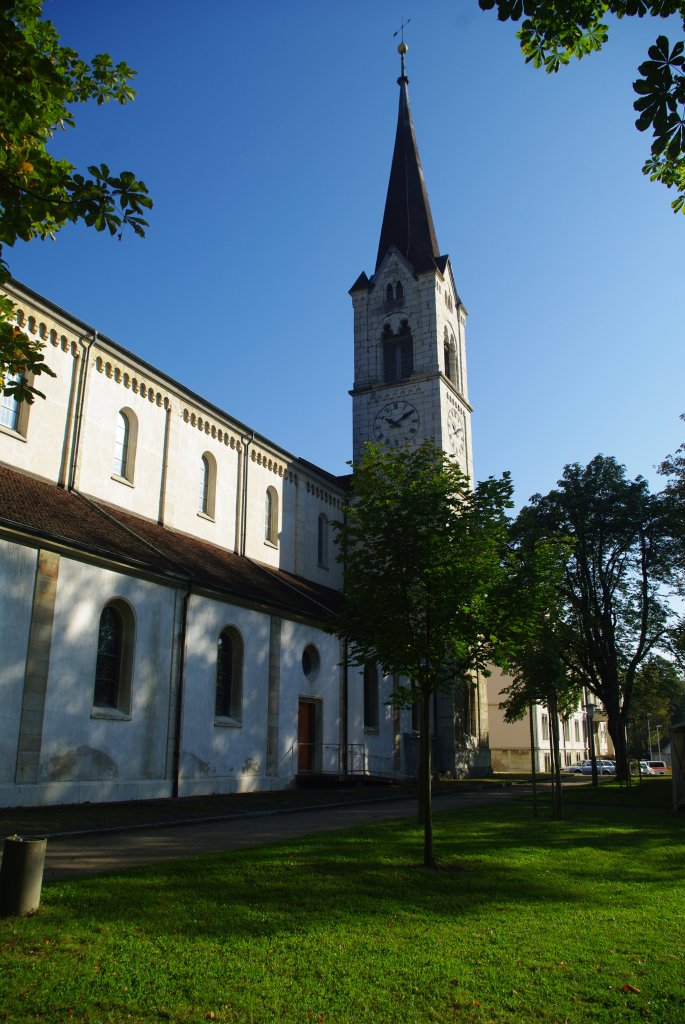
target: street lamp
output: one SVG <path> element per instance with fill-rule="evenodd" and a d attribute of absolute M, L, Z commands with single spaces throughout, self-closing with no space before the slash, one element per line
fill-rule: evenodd
<path fill-rule="evenodd" d="M 593 787 L 598 787 L 598 776 L 595 749 L 593 723 L 595 712 L 595 704 L 589 700 L 585 705 L 585 710 L 587 718 L 588 732 L 588 741 L 589 755 L 591 760 L 592 774 L 592 783 Z"/>

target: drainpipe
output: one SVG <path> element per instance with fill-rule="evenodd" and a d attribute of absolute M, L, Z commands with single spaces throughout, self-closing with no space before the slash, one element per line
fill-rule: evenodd
<path fill-rule="evenodd" d="M 58 481 L 58 487 L 65 489 L 69 468 L 69 462 L 71 454 L 70 448 L 73 436 L 77 398 L 80 389 L 83 367 L 83 359 L 74 358 L 72 362 L 71 378 L 69 390 L 69 398 L 62 447 L 62 451 Z"/>
<path fill-rule="evenodd" d="M 174 741 L 172 779 L 172 798 L 179 798 L 182 731 L 184 712 L 185 655 L 187 630 L 188 610 L 192 589 L 192 580 L 189 580 L 183 602 L 180 634 L 179 639 L 179 659 Z"/>
<path fill-rule="evenodd" d="M 342 640 L 342 671 L 341 716 L 342 720 L 341 739 L 343 747 L 342 756 L 342 764 L 343 774 L 347 775 L 349 770 L 348 753 L 349 726 L 348 722 L 349 704 L 349 656 L 347 640 Z M 346 569 L 348 565 L 343 561 L 343 595 L 344 593 Z M 347 516 L 343 511 L 343 523 L 347 526 Z"/>
<path fill-rule="evenodd" d="M 74 490 L 78 459 L 86 384 L 91 349 L 97 340 L 97 332 L 93 331 L 92 337 L 87 343 L 80 375 L 74 425 L 74 433 L 72 442 L 67 487 L 69 491 Z"/>
<path fill-rule="evenodd" d="M 165 407 L 165 423 L 163 447 L 163 458 L 160 487 L 160 497 L 158 513 L 158 521 L 159 525 L 164 525 L 166 493 L 167 480 L 171 414 L 171 404 L 166 397 L 164 401 Z"/>
<path fill-rule="evenodd" d="M 240 537 L 239 554 L 244 556 L 246 552 L 247 509 L 248 479 L 249 457 L 249 446 L 254 440 L 254 431 L 252 431 L 251 437 L 241 437 L 243 448 L 243 464 L 242 473 L 241 508 Z"/>
<path fill-rule="evenodd" d="M 348 740 L 349 682 L 349 669 L 348 646 L 346 639 L 341 641 L 342 651 L 341 668 L 342 668 L 341 691 L 341 737 L 340 737 L 342 748 L 342 772 L 345 777 L 348 773 Z"/>
<path fill-rule="evenodd" d="M 534 712 L 534 704 L 529 701 L 529 720 L 531 760 L 532 796 L 534 817 L 538 817 L 537 786 L 537 743 Z"/>
<path fill-rule="evenodd" d="M 242 481 L 243 457 L 243 450 L 240 446 L 237 451 L 237 467 L 236 488 L 235 511 L 235 531 L 234 550 L 238 555 L 240 552 L 241 524 Z"/>

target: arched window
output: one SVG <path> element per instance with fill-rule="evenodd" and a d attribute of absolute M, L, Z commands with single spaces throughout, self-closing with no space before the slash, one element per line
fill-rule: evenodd
<path fill-rule="evenodd" d="M 318 518 L 318 562 L 319 566 L 328 567 L 328 550 L 329 546 L 328 537 L 328 520 L 325 514 L 321 513 Z"/>
<path fill-rule="evenodd" d="M 278 496 L 275 488 L 269 487 L 266 492 L 265 505 L 265 542 L 275 545 L 278 545 Z"/>
<path fill-rule="evenodd" d="M 391 383 L 409 378 L 413 372 L 413 342 L 408 320 L 403 320 L 398 329 L 397 333 L 393 333 L 389 324 L 385 325 L 383 335 L 383 373 L 384 383 Z"/>
<path fill-rule="evenodd" d="M 447 328 L 445 328 L 443 338 L 443 346 L 444 360 L 443 371 L 446 376 L 451 379 L 450 369 L 451 370 L 450 348 Z"/>
<path fill-rule="evenodd" d="M 453 334 L 448 336 L 448 331 L 445 326 L 443 339 L 444 359 L 444 374 L 452 383 L 457 384 L 457 378 L 456 369 L 457 365 L 456 356 L 456 348 Z"/>
<path fill-rule="evenodd" d="M 393 293 L 393 287 L 391 283 L 388 283 L 386 290 L 386 300 L 388 303 L 392 303 L 394 298 Z"/>
<path fill-rule="evenodd" d="M 18 402 L 13 394 L 8 394 L 3 391 L 0 397 L 0 424 L 9 430 L 25 435 L 29 406 L 27 402 Z M 11 374 L 6 379 L 6 385 L 23 381 L 25 377 L 21 374 Z"/>
<path fill-rule="evenodd" d="M 463 384 L 461 378 L 461 364 L 460 364 L 458 348 L 453 333 L 450 336 L 450 345 L 453 356 L 453 360 L 454 364 L 453 369 L 453 375 L 451 378 L 459 390 L 463 391 Z"/>
<path fill-rule="evenodd" d="M 134 620 L 132 611 L 125 602 L 117 600 L 107 604 L 101 613 L 99 625 L 93 701 L 95 708 L 111 709 L 130 714 L 134 635 Z"/>
<path fill-rule="evenodd" d="M 395 295 L 396 300 L 399 305 L 403 300 L 403 288 L 402 284 L 399 280 L 396 284 Z"/>
<path fill-rule="evenodd" d="M 216 462 L 213 456 L 209 452 L 205 452 L 201 457 L 200 468 L 199 493 L 198 511 L 203 515 L 213 519 L 215 514 L 216 476 Z"/>
<path fill-rule="evenodd" d="M 379 687 L 378 668 L 375 662 L 367 662 L 364 666 L 363 676 L 364 724 L 364 729 L 370 731 L 378 731 L 379 723 Z"/>
<path fill-rule="evenodd" d="M 242 692 L 243 646 L 242 638 L 234 627 L 227 627 L 220 633 L 218 641 L 215 704 L 215 717 L 224 719 L 229 718 L 239 723 L 242 717 Z"/>
<path fill-rule="evenodd" d="M 133 483 L 137 434 L 137 420 L 134 413 L 128 409 L 120 409 L 117 418 L 113 470 L 113 475 Z"/>

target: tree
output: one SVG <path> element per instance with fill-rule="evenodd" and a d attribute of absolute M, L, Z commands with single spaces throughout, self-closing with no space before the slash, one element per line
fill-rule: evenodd
<path fill-rule="evenodd" d="M 574 57 L 579 59 L 601 48 L 608 38 L 608 27 L 604 20 L 608 13 L 618 17 L 647 15 L 664 18 L 676 14 L 682 16 L 685 29 L 685 0 L 550 0 L 478 0 L 483 11 L 497 7 L 499 20 L 517 22 L 526 17 L 517 33 L 525 60 L 545 69 L 546 73 L 555 73 Z M 685 211 L 685 41 L 679 39 L 672 48 L 667 37 L 660 35 L 648 51 L 648 59 L 638 67 L 640 77 L 632 84 L 638 96 L 633 108 L 639 113 L 635 126 L 641 131 L 652 129 L 651 155 L 643 167 L 643 173 L 677 192 L 672 204 L 674 211 Z"/>
<path fill-rule="evenodd" d="M 508 475 L 480 483 L 473 489 L 459 468 L 429 442 L 416 449 L 385 450 L 368 444 L 360 462 L 354 468 L 352 497 L 344 510 L 345 520 L 336 525 L 340 560 L 345 566 L 344 607 L 334 626 L 337 633 L 350 643 L 352 664 L 377 663 L 384 671 L 407 680 L 390 697 L 397 706 L 408 706 L 417 701 L 421 707 L 420 804 L 424 826 L 424 865 L 434 867 L 431 803 L 430 697 L 453 686 L 478 667 L 485 670 L 492 613 L 492 596 L 497 590 L 507 529 L 506 513 L 512 490 Z"/>
<path fill-rule="evenodd" d="M 685 442 L 677 450 L 674 454 L 666 457 L 659 467 L 659 473 L 668 478 L 667 491 L 675 500 L 680 502 L 681 506 L 685 506 Z M 685 413 L 680 418 L 685 421 Z"/>
<path fill-rule="evenodd" d="M 509 549 L 507 563 L 508 571 L 504 578 L 505 592 L 496 603 L 505 619 L 497 626 L 496 656 L 513 680 L 504 690 L 505 700 L 500 704 L 506 722 L 515 722 L 532 713 L 532 705 L 538 704 L 548 708 L 550 725 L 550 749 L 552 765 L 552 790 L 554 816 L 561 817 L 562 811 L 558 716 L 570 714 L 577 706 L 580 694 L 579 684 L 570 674 L 563 657 L 560 629 L 561 606 L 560 586 L 571 549 L 567 539 L 558 536 L 544 537 L 533 536 L 521 526 L 518 519 L 511 524 Z M 532 739 L 530 755 L 534 755 Z"/>
<path fill-rule="evenodd" d="M 123 104 L 135 98 L 131 83 L 134 73 L 125 63 L 114 64 L 108 53 L 95 56 L 88 64 L 72 49 L 62 46 L 52 22 L 41 20 L 43 0 L 0 0 L 0 287 L 9 277 L 9 268 L 3 257 L 3 246 L 11 246 L 18 240 L 53 237 L 65 224 L 80 222 L 97 230 L 119 235 L 126 226 L 142 237 L 147 225 L 142 213 L 153 206 L 146 185 L 127 170 L 114 175 L 106 164 L 91 165 L 85 177 L 67 160 L 49 155 L 48 146 L 55 133 L 75 126 L 73 105 L 94 100 L 100 105 L 113 100 Z M 41 344 L 16 328 L 14 303 L 5 295 L 0 295 L 0 390 L 30 403 L 42 394 L 31 382 L 40 373 L 55 376 L 43 359 Z"/>
<path fill-rule="evenodd" d="M 650 757 L 651 736 L 661 736 L 662 743 L 669 736 L 672 721 L 681 720 L 685 717 L 685 677 L 672 662 L 656 655 L 644 663 L 636 674 L 629 725 L 629 740 L 633 755 L 642 758 Z"/>
<path fill-rule="evenodd" d="M 678 616 L 670 600 L 675 591 L 679 573 L 672 538 L 678 527 L 671 504 L 662 494 L 651 494 L 644 479 L 626 480 L 625 469 L 613 459 L 598 454 L 586 467 L 567 465 L 557 488 L 545 496 L 535 495 L 519 516 L 520 527 L 532 537 L 568 536 L 572 546 L 559 589 L 561 613 L 559 624 L 562 656 L 572 677 L 596 696 L 604 705 L 616 754 L 619 778 L 629 778 L 625 733 L 637 671 L 650 656 L 670 646 Z"/>
<path fill-rule="evenodd" d="M 685 598 L 685 444 L 681 444 L 675 453 L 667 457 L 658 468 L 659 473 L 668 478 L 665 490 L 665 497 L 671 503 L 673 520 L 678 526 L 674 540 L 674 557 L 678 560 L 680 567 L 678 590 L 681 601 Z M 685 621 L 683 619 L 674 632 L 672 649 L 681 666 L 685 668 Z M 685 421 L 685 413 L 680 418 Z"/>

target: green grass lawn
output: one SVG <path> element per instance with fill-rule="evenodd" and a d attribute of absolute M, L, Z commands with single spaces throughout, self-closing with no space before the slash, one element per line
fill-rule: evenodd
<path fill-rule="evenodd" d="M 433 874 L 420 867 L 421 831 L 411 823 L 393 823 L 109 876 L 46 886 L 38 916 L 0 921 L 0 1020 L 60 1022 L 288 1022 L 328 1024 L 465 1024 L 545 1022 L 601 1024 L 645 1020 L 660 1024 L 681 1024 L 685 1019 L 685 826 L 683 818 L 668 811 L 669 781 L 652 780 L 626 793 L 614 785 L 571 792 L 563 822 L 549 819 L 546 803 L 536 820 L 527 801 L 436 816 L 436 847 L 444 869 Z"/>

